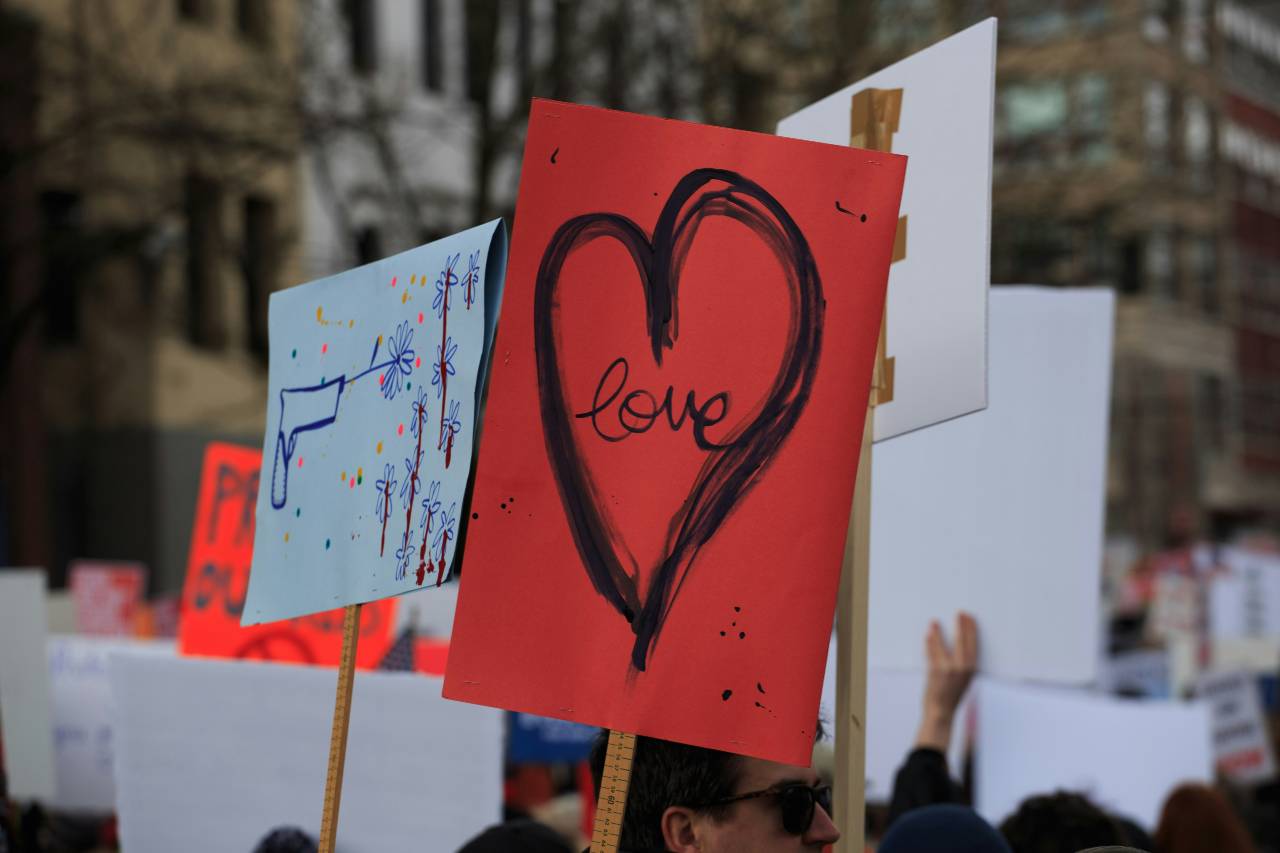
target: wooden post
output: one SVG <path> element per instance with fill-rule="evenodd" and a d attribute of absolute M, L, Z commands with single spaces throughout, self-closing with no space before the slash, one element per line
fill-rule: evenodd
<path fill-rule="evenodd" d="M 352 698 L 355 664 L 362 604 L 345 606 L 343 629 L 343 643 L 338 676 L 319 845 L 319 853 L 334 853 L 341 795 Z"/>
<path fill-rule="evenodd" d="M 620 841 L 635 748 L 635 735 L 610 729 L 605 760 L 597 802 L 590 849 L 592 853 L 617 853 Z"/>
<path fill-rule="evenodd" d="M 886 322 L 883 316 L 861 439 L 857 475 L 842 570 L 837 609 L 837 675 L 836 702 L 835 821 L 842 834 L 836 853 L 860 853 L 864 848 L 865 818 L 865 794 L 867 634 L 871 517 L 872 452 L 875 406 L 893 401 L 893 359 L 886 356 Z M 902 90 L 867 89 L 852 96 L 850 146 L 890 151 L 901 108 Z M 900 217 L 892 258 L 895 262 L 906 255 L 906 217 Z"/>

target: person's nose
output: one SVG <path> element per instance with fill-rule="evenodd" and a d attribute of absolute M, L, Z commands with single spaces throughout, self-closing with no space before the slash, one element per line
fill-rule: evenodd
<path fill-rule="evenodd" d="M 807 832 L 803 836 L 804 843 L 808 845 L 830 845 L 836 843 L 842 835 L 830 816 L 822 806 L 815 805 L 814 817 Z"/>

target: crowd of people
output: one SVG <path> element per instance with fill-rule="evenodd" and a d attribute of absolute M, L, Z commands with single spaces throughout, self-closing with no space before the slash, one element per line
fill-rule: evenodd
<path fill-rule="evenodd" d="M 963 613 L 957 616 L 953 642 L 948 642 L 940 625 L 931 625 L 924 640 L 927 674 L 915 740 L 896 772 L 889 804 L 868 807 L 865 849 L 879 853 L 934 850 L 938 853 L 1067 853 L 1132 850 L 1154 853 L 1267 853 L 1280 850 L 1280 834 L 1246 825 L 1229 785 L 1180 784 L 1168 794 L 1155 829 L 1149 833 L 1128 816 L 1110 812 L 1081 792 L 1060 790 L 1030 796 L 996 826 L 972 809 L 967 767 L 953 768 L 947 763 L 956 716 L 977 671 L 979 631 L 975 619 Z M 830 779 L 822 771 L 641 736 L 637 738 L 620 846 L 625 853 L 762 853 L 829 849 L 849 828 L 835 826 Z M 532 819 L 521 809 L 508 803 L 507 818 L 466 843 L 457 853 L 574 853 L 573 832 Z M 0 853 L 62 849 L 40 839 L 48 829 L 40 815 L 26 814 L 18 833 L 0 810 Z M 299 828 L 281 827 L 264 836 L 253 853 L 314 853 L 317 840 Z M 607 733 L 600 733 L 589 759 L 597 791 L 603 767 Z M 93 843 L 66 849 L 102 849 Z M 85 829 L 101 837 L 103 826 Z M 1272 800 L 1280 786 L 1270 784 Z M 819 720 L 818 739 L 825 737 Z"/>
<path fill-rule="evenodd" d="M 1110 813 L 1081 792 L 1058 790 L 1029 797 L 995 827 L 972 809 L 967 786 L 955 778 L 947 760 L 955 716 L 975 674 L 978 657 L 978 626 L 971 616 L 958 615 L 954 643 L 948 643 L 939 624 L 930 626 L 925 642 L 928 671 L 916 740 L 897 771 L 887 813 L 868 817 L 866 849 L 884 853 L 931 851 L 938 853 L 1068 853 L 1134 850 L 1156 853 L 1261 853 L 1277 849 L 1280 839 L 1255 839 L 1223 790 L 1204 784 L 1180 784 L 1166 797 L 1155 832 L 1149 833 L 1126 815 Z M 625 853 L 721 853 L 765 853 L 825 849 L 839 839 L 841 831 L 833 822 L 831 785 L 814 770 L 644 737 L 638 737 L 620 845 Z M 572 851 L 569 842 L 548 828 L 523 818 L 492 827 L 461 848 L 458 853 Z M 597 786 L 604 763 L 606 737 L 602 732 L 591 756 Z"/>

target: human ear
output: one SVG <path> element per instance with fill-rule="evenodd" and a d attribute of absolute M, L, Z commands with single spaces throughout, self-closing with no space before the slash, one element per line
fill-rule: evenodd
<path fill-rule="evenodd" d="M 694 814 L 691 809 L 681 806 L 669 806 L 663 813 L 660 819 L 660 826 L 666 849 L 672 853 L 692 853 L 700 849 L 694 822 Z"/>

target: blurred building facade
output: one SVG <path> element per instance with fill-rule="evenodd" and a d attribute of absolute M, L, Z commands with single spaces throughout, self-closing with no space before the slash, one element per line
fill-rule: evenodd
<path fill-rule="evenodd" d="M 989 0 L 914 0 L 876 3 L 869 47 L 877 57 L 906 55 L 990 14 L 999 18 L 993 197 L 992 282 L 1111 287 L 1118 293 L 1108 487 L 1108 530 L 1152 549 L 1199 537 L 1220 538 L 1280 524 L 1280 350 L 1277 346 L 1280 236 L 1277 171 L 1280 154 L 1280 6 L 1247 0 Z"/>
<path fill-rule="evenodd" d="M 30 88 L 25 103 L 6 96 L 6 113 L 25 111 L 30 132 L 6 144 L 7 178 L 23 177 L 25 231 L 4 235 L 6 351 L 11 360 L 4 365 L 6 550 L 12 562 L 49 566 L 56 584 L 69 557 L 140 558 L 163 572 L 156 585 L 172 589 L 184 566 L 202 449 L 210 438 L 260 439 L 265 385 L 267 296 L 298 271 L 300 125 L 295 93 L 299 50 L 294 5 L 218 0 L 124 0 L 107 4 L 74 0 L 25 0 L 4 5 L 3 32 L 26 43 L 24 68 L 6 68 L 6 77 Z"/>
<path fill-rule="evenodd" d="M 305 11 L 300 42 L 307 130 L 303 156 L 303 277 L 313 279 L 384 257 L 469 226 L 472 212 L 473 142 L 477 133 L 477 109 L 468 94 L 466 10 L 464 0 L 424 0 L 420 2 L 376 2 L 372 0 L 314 0 L 299 7 Z"/>
<path fill-rule="evenodd" d="M 4 189 L 12 203 L 0 218 L 6 279 L 1 452 L 0 557 L 61 569 L 72 556 L 141 559 L 156 567 L 158 588 L 176 591 L 182 575 L 203 445 L 213 437 L 259 445 L 264 420 L 267 298 L 272 290 L 350 267 L 514 210 L 528 99 L 540 96 L 770 132 L 779 117 L 988 16 L 1000 17 L 992 261 L 993 282 L 1112 287 L 1119 292 L 1109 490 L 1109 529 L 1149 546 L 1280 522 L 1280 9 L 1258 0 L 721 0 L 302 0 L 14 0 L 0 12 Z"/>

